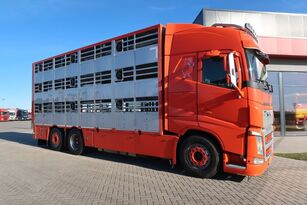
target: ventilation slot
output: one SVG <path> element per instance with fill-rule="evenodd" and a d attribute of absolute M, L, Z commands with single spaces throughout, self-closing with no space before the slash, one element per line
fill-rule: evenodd
<path fill-rule="evenodd" d="M 89 85 L 94 84 L 94 74 L 88 74 L 86 75 L 82 75 L 80 78 L 81 87 L 86 86 L 84 85 Z"/>
<path fill-rule="evenodd" d="M 49 60 L 44 62 L 43 69 L 45 71 L 54 69 L 53 68 L 53 60 Z"/>
<path fill-rule="evenodd" d="M 66 66 L 65 65 L 65 56 L 63 56 L 55 58 L 55 68 L 58 68 Z"/>
<path fill-rule="evenodd" d="M 88 113 L 95 112 L 95 105 L 93 100 L 89 101 L 82 101 L 80 102 L 81 112 L 84 113 Z"/>
<path fill-rule="evenodd" d="M 111 112 L 112 106 L 111 99 L 103 99 L 99 100 L 96 100 L 96 101 L 95 105 L 96 109 L 95 108 L 96 112 Z"/>
<path fill-rule="evenodd" d="M 55 112 L 60 113 L 65 112 L 65 102 L 55 102 L 54 104 L 54 108 Z"/>
<path fill-rule="evenodd" d="M 75 53 L 71 53 L 73 54 L 66 55 L 66 65 L 69 65 L 73 63 L 78 63 L 78 53 L 77 52 Z"/>
<path fill-rule="evenodd" d="M 153 96 L 149 97 L 137 97 L 136 100 L 136 104 L 135 108 L 137 112 L 158 112 L 158 108 L 159 104 L 158 101 L 158 97 L 156 96 Z"/>
<path fill-rule="evenodd" d="M 94 47 L 88 49 L 82 50 L 81 51 L 81 62 L 94 59 Z"/>
<path fill-rule="evenodd" d="M 65 79 L 59 79 L 54 81 L 54 86 L 55 90 L 61 89 L 65 89 Z"/>
<path fill-rule="evenodd" d="M 40 83 L 36 84 L 35 85 L 35 93 L 39 93 L 42 92 L 42 84 Z"/>
<path fill-rule="evenodd" d="M 111 83 L 111 71 L 102 71 L 104 72 L 99 72 L 95 73 L 95 83 L 98 84 L 107 84 Z"/>
<path fill-rule="evenodd" d="M 132 35 L 116 41 L 116 51 L 118 52 L 132 50 L 134 49 L 134 35 Z"/>
<path fill-rule="evenodd" d="M 116 111 L 127 112 L 133 112 L 134 110 L 134 99 L 132 98 L 126 98 L 122 99 L 116 99 L 115 102 L 116 107 Z"/>
<path fill-rule="evenodd" d="M 125 112 L 133 112 L 134 110 L 134 99 L 132 98 L 124 98 L 123 101 L 122 111 Z"/>
<path fill-rule="evenodd" d="M 107 43 L 96 46 L 96 58 L 99 58 L 107 55 L 111 55 L 111 51 L 112 45 L 111 47 L 111 42 L 110 42 L 108 43 Z"/>
<path fill-rule="evenodd" d="M 116 99 L 115 101 L 116 111 L 122 111 L 123 107 L 123 100 L 121 99 Z"/>
<path fill-rule="evenodd" d="M 53 108 L 52 103 L 43 103 L 43 112 L 46 113 L 52 113 L 53 112 Z"/>
<path fill-rule="evenodd" d="M 136 48 L 138 48 L 150 45 L 157 44 L 158 42 L 158 30 L 156 29 L 154 29 L 152 30 L 138 34 L 136 34 Z"/>
<path fill-rule="evenodd" d="M 47 81 L 43 83 L 43 92 L 48 92 L 46 91 L 52 90 L 52 81 Z"/>
<path fill-rule="evenodd" d="M 37 102 L 34 106 L 34 112 L 37 113 L 42 113 L 42 104 L 37 104 Z"/>
<path fill-rule="evenodd" d="M 77 88 L 77 84 L 78 86 L 77 81 L 77 76 L 73 77 L 66 78 L 66 89 L 75 88 Z"/>
<path fill-rule="evenodd" d="M 116 78 L 116 82 L 123 81 L 131 81 L 135 78 L 133 78 L 134 70 L 133 72 L 133 68 L 132 66 L 130 67 L 123 68 L 117 69 L 115 70 Z"/>
<path fill-rule="evenodd" d="M 133 71 L 133 67 L 127 67 L 122 69 L 123 71 L 123 81 L 129 81 L 133 80 L 133 73 L 134 75 Z"/>
<path fill-rule="evenodd" d="M 37 73 L 42 71 L 42 65 L 40 62 L 39 64 L 35 64 L 34 69 L 36 74 Z"/>
<path fill-rule="evenodd" d="M 152 63 L 151 63 L 139 65 L 136 66 L 136 80 L 152 78 L 157 78 L 158 76 L 158 63 L 156 62 Z"/>
<path fill-rule="evenodd" d="M 66 112 L 78 112 L 78 102 L 76 101 L 67 101 L 66 104 Z"/>

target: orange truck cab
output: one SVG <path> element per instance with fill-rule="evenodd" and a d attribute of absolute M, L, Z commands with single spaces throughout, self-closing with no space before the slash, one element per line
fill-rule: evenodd
<path fill-rule="evenodd" d="M 34 126 L 34 137 L 39 144 L 47 143 L 50 148 L 58 151 L 66 148 L 71 154 L 82 154 L 84 147 L 93 147 L 101 149 L 163 158 L 171 161 L 173 165 L 179 164 L 190 174 L 197 177 L 211 178 L 221 171 L 257 177 L 267 170 L 272 158 L 273 136 L 272 86 L 268 84 L 265 65 L 269 63 L 268 56 L 259 50 L 256 34 L 248 23 L 244 28 L 236 25 L 218 24 L 209 27 L 193 24 L 168 24 L 167 26 L 157 25 L 107 40 L 33 63 L 33 82 L 32 119 Z"/>
<path fill-rule="evenodd" d="M 168 26 L 166 30 L 165 61 L 166 74 L 166 95 L 167 107 L 165 115 L 167 120 L 166 129 L 173 133 L 179 133 L 183 138 L 190 135 L 205 136 L 222 151 L 223 166 L 224 172 L 237 173 L 252 176 L 260 175 L 267 169 L 271 159 L 273 136 L 273 123 L 272 100 L 271 94 L 272 86 L 268 84 L 265 66 L 269 61 L 268 56 L 260 51 L 253 31 L 248 24 L 245 28 L 234 25 L 221 24 L 208 27 L 194 25 Z M 188 149 L 186 167 L 200 166 L 210 159 L 210 155 L 201 143 L 194 142 Z M 198 159 L 206 159 L 204 162 Z"/>

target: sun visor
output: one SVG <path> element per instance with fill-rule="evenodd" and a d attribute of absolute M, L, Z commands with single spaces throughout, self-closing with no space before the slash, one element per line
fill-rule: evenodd
<path fill-rule="evenodd" d="M 245 31 L 240 31 L 241 40 L 244 48 L 255 49 L 259 50 L 259 47 L 257 42 L 251 35 L 251 34 Z"/>

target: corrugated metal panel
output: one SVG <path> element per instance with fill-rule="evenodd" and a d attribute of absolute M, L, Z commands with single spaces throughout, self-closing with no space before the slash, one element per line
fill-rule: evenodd
<path fill-rule="evenodd" d="M 43 125 L 50 124 L 99 128 L 114 128 L 122 130 L 139 130 L 153 132 L 159 132 L 158 87 L 158 35 L 159 29 L 157 25 L 155 28 L 149 30 L 141 31 L 119 40 L 112 40 L 106 43 L 102 46 L 98 45 L 76 51 L 75 54 L 77 54 L 71 63 L 66 63 L 72 56 L 65 54 L 46 60 L 42 63 L 35 64 L 34 83 L 36 90 L 34 95 L 35 111 L 35 123 Z M 100 51 L 102 49 L 108 52 L 102 55 Z M 48 104 L 52 105 L 51 109 Z"/>
<path fill-rule="evenodd" d="M 202 24 L 208 26 L 217 23 L 228 23 L 237 24 L 242 26 L 246 23 L 250 23 L 256 31 L 258 35 L 263 36 L 281 37 L 300 38 L 307 38 L 307 15 L 301 14 L 276 13 L 270 12 L 263 12 L 241 11 L 219 10 L 205 9 L 202 11 L 204 16 Z M 200 20 L 199 15 L 197 20 L 199 24 L 201 24 Z"/>
<path fill-rule="evenodd" d="M 307 60 L 291 59 L 271 59 L 271 63 L 268 65 L 267 66 L 267 70 L 270 71 L 283 71 L 303 72 L 307 72 Z"/>
<path fill-rule="evenodd" d="M 288 57 L 286 56 L 306 57 L 307 55 L 307 39 L 288 38 L 284 38 L 264 37 L 259 37 L 259 44 L 261 49 L 272 56 L 283 56 Z"/>

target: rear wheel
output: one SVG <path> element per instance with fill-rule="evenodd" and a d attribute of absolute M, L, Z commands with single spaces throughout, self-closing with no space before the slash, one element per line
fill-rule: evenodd
<path fill-rule="evenodd" d="M 190 136 L 183 142 L 180 148 L 180 161 L 183 168 L 191 175 L 196 177 L 205 178 L 210 178 L 215 176 L 219 172 L 220 164 L 220 154 L 218 148 L 211 141 L 204 137 L 200 136 Z"/>
<path fill-rule="evenodd" d="M 307 120 L 305 120 L 304 125 L 303 129 L 304 127 L 304 131 L 307 131 Z"/>
<path fill-rule="evenodd" d="M 71 154 L 78 155 L 82 154 L 84 149 L 84 144 L 82 135 L 80 131 L 76 129 L 74 129 L 70 131 L 67 138 L 67 146 L 68 150 Z"/>
<path fill-rule="evenodd" d="M 49 147 L 53 150 L 60 151 L 63 147 L 63 135 L 61 131 L 57 128 L 52 128 L 51 132 L 50 130 L 49 139 Z"/>

